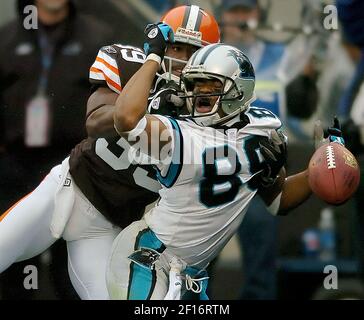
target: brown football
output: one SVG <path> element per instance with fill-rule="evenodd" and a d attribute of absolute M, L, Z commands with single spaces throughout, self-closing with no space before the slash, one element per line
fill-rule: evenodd
<path fill-rule="evenodd" d="M 356 191 L 360 180 L 360 169 L 357 161 L 350 151 L 340 144 L 333 142 L 328 143 L 318 148 L 310 160 L 309 167 L 309 177 L 308 175 L 309 184 L 313 192 L 320 198 L 330 204 L 337 205 L 341 204 L 348 200 Z"/>

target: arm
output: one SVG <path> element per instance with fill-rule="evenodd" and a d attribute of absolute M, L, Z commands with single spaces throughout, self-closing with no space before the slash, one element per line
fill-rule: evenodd
<path fill-rule="evenodd" d="M 260 177 L 261 181 L 258 193 L 261 197 L 272 214 L 276 214 L 285 215 L 290 210 L 295 208 L 308 199 L 312 192 L 308 183 L 308 170 L 303 171 L 294 175 L 287 177 L 285 168 L 287 151 L 286 144 L 286 138 L 280 131 L 272 130 L 270 133 L 270 139 L 265 139 L 260 141 L 260 151 L 265 161 L 266 168 L 262 173 Z"/>
<path fill-rule="evenodd" d="M 115 109 L 115 103 L 118 96 L 115 92 L 105 87 L 99 87 L 89 98 L 87 104 L 86 126 L 87 132 L 89 137 L 97 138 L 102 137 L 108 137 L 117 135 L 117 134 L 114 128 L 114 121 L 113 116 Z"/>
<path fill-rule="evenodd" d="M 282 188 L 282 195 L 280 203 L 279 214 L 284 214 L 288 213 L 288 211 L 293 209 L 297 207 L 309 198 L 312 193 L 311 189 L 308 182 L 308 169 L 294 175 L 292 175 L 286 178 Z"/>
<path fill-rule="evenodd" d="M 291 210 L 297 207 L 309 198 L 312 193 L 308 183 L 308 171 L 307 169 L 299 173 L 286 177 L 286 173 L 284 167 L 280 172 L 278 178 L 274 184 L 268 188 L 260 187 L 258 193 L 261 197 L 267 206 L 273 214 L 285 215 Z M 279 201 L 278 203 L 274 203 L 275 201 Z"/>
<path fill-rule="evenodd" d="M 149 93 L 153 83 L 156 74 L 159 69 L 159 64 L 155 61 L 151 60 L 147 60 L 142 67 L 129 81 L 124 88 L 120 95 L 116 100 L 114 116 L 114 121 L 117 131 L 121 133 L 130 131 L 134 129 L 142 118 L 144 117 L 147 109 Z M 151 115 L 148 119 L 154 118 Z"/>
<path fill-rule="evenodd" d="M 141 151 L 159 159 L 159 152 L 166 144 L 170 142 L 170 135 L 164 136 L 167 128 L 159 118 L 151 115 L 145 115 L 147 109 L 149 93 L 153 83 L 166 49 L 172 29 L 168 25 L 162 24 L 158 25 L 152 25 L 147 27 L 145 32 L 147 40 L 144 46 L 148 56 L 144 64 L 133 76 L 128 82 L 121 93 L 116 102 L 114 116 L 114 125 L 117 132 L 126 138 L 130 144 L 135 144 L 136 140 L 132 141 L 130 138 L 138 137 L 141 141 L 141 134 L 145 132 L 148 144 L 146 149 L 142 147 Z M 150 148 L 152 139 L 158 142 L 158 148 Z M 158 156 L 152 153 L 157 150 Z M 158 136 L 154 136 L 157 131 Z"/>
<path fill-rule="evenodd" d="M 161 160 L 168 157 L 168 152 L 161 154 L 162 150 L 166 151 L 168 146 L 164 149 L 166 145 L 171 143 L 171 135 L 162 121 L 157 117 L 150 115 L 145 115 L 147 109 L 149 92 L 151 88 L 156 73 L 159 69 L 159 63 L 149 60 L 144 63 L 142 68 L 131 78 L 118 98 L 115 105 L 114 120 L 115 130 L 132 145 L 138 143 L 138 149 L 143 153 L 149 155 L 152 159 Z"/>
<path fill-rule="evenodd" d="M 273 131 L 269 140 L 260 144 L 260 150 L 269 168 L 268 172 L 272 177 L 276 177 L 277 168 L 281 168 L 274 183 L 270 186 L 265 188 L 261 186 L 258 191 L 259 196 L 260 195 L 270 211 L 274 214 L 285 215 L 291 210 L 297 207 L 309 198 L 312 193 L 308 180 L 308 169 L 296 174 L 290 176 L 286 178 L 286 172 L 283 166 L 286 161 L 286 148 L 284 147 L 284 136 L 277 134 Z M 335 141 L 344 145 L 344 141 L 338 119 L 335 116 L 333 126 L 326 129 L 326 138 L 324 138 L 324 131 L 320 123 L 315 124 L 314 134 L 316 149 L 323 144 Z M 267 181 L 263 175 L 262 180 Z"/>
<path fill-rule="evenodd" d="M 141 67 L 145 57 L 141 49 L 134 47 L 118 45 L 105 46 L 100 49 L 94 62 L 90 68 L 89 76 L 89 80 L 95 89 L 89 98 L 87 105 L 86 128 L 89 136 L 93 138 L 115 136 L 117 134 L 114 128 L 114 123 L 113 116 L 115 103 L 118 96 L 132 76 Z"/>

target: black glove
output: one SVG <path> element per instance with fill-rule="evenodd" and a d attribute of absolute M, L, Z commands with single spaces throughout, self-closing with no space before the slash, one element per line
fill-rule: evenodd
<path fill-rule="evenodd" d="M 262 139 L 259 143 L 261 153 L 265 160 L 265 168 L 261 176 L 261 183 L 265 188 L 271 185 L 275 182 L 279 172 L 285 166 L 287 159 L 287 149 L 286 138 L 281 131 L 272 130 L 270 139 Z"/>
<path fill-rule="evenodd" d="M 325 130 L 323 130 L 322 125 L 320 121 L 316 121 L 315 126 L 314 133 L 315 145 L 315 149 L 317 149 L 323 145 L 328 143 L 331 142 L 336 142 L 342 144 L 340 145 L 345 145 L 345 141 L 344 141 L 340 123 L 337 117 L 335 115 L 333 126 L 328 128 Z"/>
<path fill-rule="evenodd" d="M 162 61 L 169 42 L 174 43 L 174 35 L 173 31 L 169 25 L 159 22 L 161 23 L 155 24 L 148 24 L 144 31 L 145 38 L 144 47 L 144 51 L 147 56 L 151 54 L 156 54 Z"/>
<path fill-rule="evenodd" d="M 328 128 L 324 133 L 324 137 L 329 139 L 330 142 L 337 142 L 343 145 L 345 145 L 345 141 L 344 141 L 340 123 L 337 117 L 335 115 L 334 119 L 334 123 L 333 126 Z"/>
<path fill-rule="evenodd" d="M 171 116 L 175 118 L 179 116 L 182 110 L 185 105 L 185 99 L 179 97 L 184 94 L 175 82 L 170 81 L 151 97 L 149 100 L 148 110 L 150 114 L 156 114 L 167 115 Z"/>

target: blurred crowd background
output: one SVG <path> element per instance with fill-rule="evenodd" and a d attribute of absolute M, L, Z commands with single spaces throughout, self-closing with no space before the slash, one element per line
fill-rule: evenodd
<path fill-rule="evenodd" d="M 222 30 L 222 41 L 242 49 L 252 61 L 256 71 L 256 105 L 268 108 L 280 116 L 289 139 L 288 173 L 305 168 L 314 150 L 312 135 L 314 123 L 319 118 L 326 127 L 331 123 L 334 115 L 338 115 L 342 123 L 348 148 L 353 151 L 363 167 L 364 117 L 364 1 L 356 0 L 321 1 L 317 0 L 212 0 L 190 1 L 146 0 L 18 0 L 1 0 L 0 7 L 0 212 L 4 212 L 20 198 L 35 188 L 53 166 L 61 162 L 73 147 L 85 136 L 84 121 L 86 103 L 89 92 L 88 70 L 101 46 L 113 43 L 120 43 L 141 46 L 143 41 L 143 29 L 148 22 L 157 22 L 165 11 L 180 4 L 196 4 L 215 14 Z M 364 298 L 364 243 L 363 180 L 355 198 L 340 207 L 328 206 L 314 196 L 302 206 L 285 218 L 275 218 L 266 211 L 259 199 L 255 199 L 238 233 L 211 268 L 212 282 L 210 297 L 217 299 L 315 299 Z M 64 243 L 60 240 L 50 249 L 35 259 L 14 265 L 0 276 L 0 299 L 77 299 L 67 276 L 67 255 Z M 24 290 L 24 265 L 35 264 L 39 271 L 40 282 L 38 290 Z M 326 290 L 323 286 L 325 265 L 337 266 L 339 281 L 337 290 Z M 24 23 L 29 15 L 24 10 L 29 3 L 38 5 L 38 29 L 26 31 Z M 341 21 L 337 25 L 337 13 Z"/>

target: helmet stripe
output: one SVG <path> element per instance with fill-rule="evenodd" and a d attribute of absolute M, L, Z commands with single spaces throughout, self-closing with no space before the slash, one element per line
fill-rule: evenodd
<path fill-rule="evenodd" d="M 221 45 L 223 45 L 222 43 L 218 43 L 216 44 L 211 46 L 207 49 L 203 55 L 200 60 L 200 65 L 204 63 L 210 53 L 214 50 Z"/>
<path fill-rule="evenodd" d="M 196 25 L 197 20 L 200 9 L 198 6 L 192 5 L 191 4 L 191 8 L 189 16 L 186 27 L 186 29 L 190 30 L 194 30 Z"/>
<path fill-rule="evenodd" d="M 183 21 L 181 26 L 184 28 L 186 28 L 187 23 L 190 15 L 191 7 L 192 6 L 186 6 L 185 12 L 184 14 Z"/>
<path fill-rule="evenodd" d="M 199 52 L 198 52 L 196 53 L 195 53 L 191 62 L 189 63 L 192 65 L 194 65 L 195 61 L 197 57 L 198 55 L 199 57 Z"/>
<path fill-rule="evenodd" d="M 199 31 L 203 16 L 202 10 L 200 9 L 199 8 L 198 15 L 196 23 L 194 30 L 195 31 Z"/>

